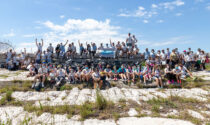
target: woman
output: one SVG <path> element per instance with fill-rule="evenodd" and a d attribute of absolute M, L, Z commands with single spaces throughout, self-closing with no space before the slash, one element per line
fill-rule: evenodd
<path fill-rule="evenodd" d="M 112 76 L 113 74 L 112 78 L 113 77 L 115 81 L 118 80 L 118 75 L 119 75 L 117 71 L 116 66 L 114 66 L 112 72 Z"/>
<path fill-rule="evenodd" d="M 178 66 L 179 65 L 175 65 L 175 69 L 173 69 L 173 73 L 176 77 L 177 83 L 180 83 L 181 85 L 181 71 Z"/>
<path fill-rule="evenodd" d="M 175 68 L 174 67 L 178 59 L 178 57 L 175 51 L 176 50 L 172 50 L 172 53 L 170 55 L 170 60 L 171 66 L 170 64 L 171 68 Z"/>
<path fill-rule="evenodd" d="M 159 88 L 163 88 L 163 85 L 161 75 L 160 66 L 156 65 L 154 69 L 153 70 L 153 75 L 154 77 L 153 78 L 155 79 L 156 83 Z"/>
<path fill-rule="evenodd" d="M 67 74 L 69 83 L 75 83 L 75 74 L 74 70 L 70 67 L 69 68 L 69 74 Z"/>
<path fill-rule="evenodd" d="M 165 70 L 164 68 L 165 76 L 168 80 L 168 84 L 174 83 L 174 79 L 173 81 L 174 77 L 174 76 L 173 72 L 170 67 L 169 64 L 167 64 Z"/>
<path fill-rule="evenodd" d="M 133 78 L 133 73 L 132 69 L 128 64 L 128 67 L 126 69 L 126 76 L 128 80 L 128 82 L 130 82 L 131 78 L 133 81 L 134 83 L 134 79 L 132 79 Z"/>
<path fill-rule="evenodd" d="M 117 71 L 119 75 L 122 80 L 127 80 L 126 75 L 126 68 L 125 70 L 124 65 L 123 65 L 117 70 L 119 71 Z"/>
<path fill-rule="evenodd" d="M 75 75 L 76 80 L 81 82 L 82 80 L 82 71 L 80 67 L 77 67 L 77 71 Z"/>
<path fill-rule="evenodd" d="M 83 81 L 84 81 L 88 82 L 91 76 L 91 69 L 89 69 L 88 65 L 85 65 L 85 67 L 82 71 L 82 77 Z"/>
<path fill-rule="evenodd" d="M 100 81 L 100 75 L 98 67 L 96 70 L 95 68 L 92 74 L 92 77 L 94 85 L 94 89 L 95 89 L 100 85 L 98 84 L 102 81 Z M 100 87 L 99 86 L 99 88 L 100 88 Z"/>

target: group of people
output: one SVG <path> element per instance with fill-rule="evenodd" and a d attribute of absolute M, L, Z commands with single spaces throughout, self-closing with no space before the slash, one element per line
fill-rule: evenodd
<path fill-rule="evenodd" d="M 45 87 L 47 79 L 53 85 L 55 85 L 62 82 L 67 83 L 94 83 L 93 87 L 95 88 L 99 87 L 100 89 L 104 83 L 105 84 L 107 80 L 121 80 L 134 83 L 139 80 L 146 84 L 151 81 L 155 81 L 158 87 L 162 88 L 164 84 L 163 83 L 163 79 L 166 78 L 169 84 L 177 83 L 181 84 L 183 78 L 189 77 L 193 77 L 191 72 L 198 70 L 205 70 L 205 64 L 209 63 L 208 56 L 203 50 L 199 49 L 195 53 L 189 48 L 180 53 L 177 47 L 171 51 L 168 47 L 166 50 L 159 50 L 156 52 L 153 48 L 150 52 L 147 47 L 144 53 L 140 53 L 136 45 L 137 41 L 134 35 L 129 34 L 125 42 L 117 42 L 116 46 L 115 43 L 110 40 L 110 46 L 108 43 L 105 47 L 101 43 L 99 47 L 94 43 L 90 44 L 86 43 L 86 49 L 83 44 L 78 41 L 79 47 L 79 55 L 89 55 L 89 57 L 94 57 L 97 53 L 98 50 L 102 50 L 105 48 L 111 48 L 115 51 L 116 57 L 122 57 L 127 56 L 131 57 L 138 54 L 145 59 L 139 64 L 129 64 L 127 63 L 118 65 L 112 64 L 98 64 L 93 66 L 89 64 L 77 64 L 76 68 L 75 66 L 59 64 L 54 64 L 53 58 L 65 57 L 65 59 L 74 58 L 77 54 L 76 47 L 73 42 L 68 45 L 67 52 L 65 47 L 68 43 L 68 39 L 65 44 L 59 43 L 54 50 L 54 48 L 51 43 L 48 45 L 46 52 L 43 48 L 44 43 L 42 38 L 40 43 L 38 43 L 36 38 L 37 53 L 36 51 L 35 59 L 29 58 L 26 53 L 26 49 L 19 54 L 17 54 L 11 50 L 7 54 L 6 63 L 9 70 L 25 69 L 29 70 L 28 77 L 35 76 L 34 83 L 38 82 L 41 87 Z M 33 87 L 36 85 L 35 83 Z"/>

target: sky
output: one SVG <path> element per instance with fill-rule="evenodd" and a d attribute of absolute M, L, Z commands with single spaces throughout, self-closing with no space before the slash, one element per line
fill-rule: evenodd
<path fill-rule="evenodd" d="M 146 48 L 160 50 L 158 49 L 173 48 L 179 48 L 180 51 L 184 50 L 190 47 L 195 51 L 200 48 L 206 51 L 210 52 L 210 0 L 129 0 L 131 1 L 125 0 L 0 0 L 0 41 L 10 41 L 15 47 L 15 51 L 20 51 L 26 48 L 28 52 L 33 52 L 37 50 L 34 40 L 36 37 L 40 43 L 40 39 L 44 38 L 44 49 L 51 43 L 55 46 L 59 43 L 69 40 L 69 43 L 74 42 L 77 47 L 79 39 L 83 44 L 87 43 L 95 42 L 99 45 L 101 43 L 109 43 L 110 39 L 114 42 L 121 41 L 125 41 L 125 40 L 129 31 L 133 35 L 135 35 L 138 40 L 138 46 L 141 52 Z"/>

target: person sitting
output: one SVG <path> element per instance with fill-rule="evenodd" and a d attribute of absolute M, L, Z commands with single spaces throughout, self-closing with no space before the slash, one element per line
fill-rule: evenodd
<path fill-rule="evenodd" d="M 179 67 L 181 71 L 181 78 L 182 78 L 186 79 L 184 78 L 189 77 L 193 78 L 192 74 L 186 67 L 181 64 L 180 65 Z"/>
<path fill-rule="evenodd" d="M 164 70 L 165 76 L 168 80 L 168 84 L 174 83 L 174 79 L 175 77 L 172 70 L 171 69 L 169 65 L 170 64 L 167 64 L 165 69 Z"/>
<path fill-rule="evenodd" d="M 96 89 L 97 87 L 101 88 L 99 86 L 101 81 L 100 76 L 100 74 L 98 68 L 97 68 L 93 70 L 92 77 L 94 85 L 94 89 Z"/>
<path fill-rule="evenodd" d="M 104 70 L 106 73 L 107 78 L 110 79 L 112 78 L 112 75 L 111 66 L 108 64 L 106 68 Z"/>
<path fill-rule="evenodd" d="M 182 84 L 181 83 L 181 70 L 179 68 L 178 64 L 176 64 L 174 69 L 173 70 L 173 74 L 175 74 L 177 82 L 178 83 Z"/>
<path fill-rule="evenodd" d="M 55 70 L 53 69 L 51 69 L 48 77 L 49 79 L 50 87 L 53 88 L 53 87 L 56 83 L 56 79 L 57 75 Z"/>
<path fill-rule="evenodd" d="M 112 72 L 112 79 L 113 77 L 115 81 L 118 80 L 118 74 L 119 76 L 116 66 L 114 66 Z"/>
<path fill-rule="evenodd" d="M 29 64 L 31 65 L 29 69 L 29 75 L 28 73 L 27 77 L 31 77 L 36 75 L 35 68 L 34 64 L 33 63 Z"/>
<path fill-rule="evenodd" d="M 89 82 L 89 81 L 91 77 L 91 69 L 87 66 L 89 65 L 85 65 L 85 67 L 82 71 L 82 77 L 83 81 Z"/>
<path fill-rule="evenodd" d="M 75 83 L 75 74 L 74 70 L 70 67 L 69 68 L 69 74 L 65 74 L 68 76 L 68 81 L 71 85 L 71 83 Z"/>
<path fill-rule="evenodd" d="M 132 68 L 128 65 L 126 69 L 126 76 L 129 83 L 132 78 L 133 83 L 134 81 L 133 76 L 133 72 Z"/>
<path fill-rule="evenodd" d="M 145 85 L 147 80 L 151 81 L 152 79 L 152 68 L 146 61 L 146 64 L 144 65 L 146 65 L 143 70 L 142 74 L 143 74 L 144 83 Z"/>
<path fill-rule="evenodd" d="M 58 87 L 62 85 L 65 80 L 66 72 L 62 67 L 63 66 L 59 65 L 58 65 L 57 69 L 58 67 L 57 72 L 56 77 L 57 75 L 56 82 L 56 87 Z"/>
<path fill-rule="evenodd" d="M 126 74 L 126 70 L 124 65 L 123 65 L 117 70 L 119 71 L 117 71 L 119 75 L 122 80 L 127 80 Z"/>
<path fill-rule="evenodd" d="M 153 78 L 155 79 L 156 83 L 159 88 L 163 88 L 163 85 L 161 75 L 160 66 L 159 65 L 155 65 L 155 67 L 153 69 Z"/>
<path fill-rule="evenodd" d="M 82 82 L 82 71 L 80 67 L 77 67 L 77 71 L 75 75 L 76 80 Z"/>

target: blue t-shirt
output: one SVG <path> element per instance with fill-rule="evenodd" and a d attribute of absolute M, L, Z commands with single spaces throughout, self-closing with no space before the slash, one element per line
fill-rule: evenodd
<path fill-rule="evenodd" d="M 126 73 L 126 69 L 124 68 L 119 68 L 117 72 L 120 73 Z"/>

